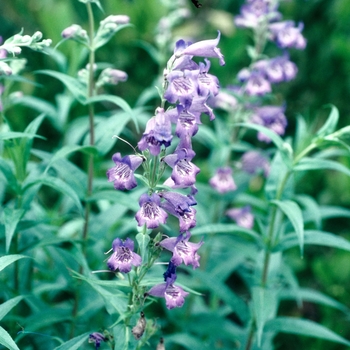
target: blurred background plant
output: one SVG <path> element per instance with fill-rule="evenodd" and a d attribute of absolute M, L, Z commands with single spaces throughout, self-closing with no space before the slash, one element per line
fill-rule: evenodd
<path fill-rule="evenodd" d="M 127 155 L 131 152 L 129 146 L 106 135 L 106 130 L 112 130 L 136 146 L 139 134 L 136 125 L 108 100 L 96 105 L 96 122 L 104 126 L 97 130 L 96 147 L 89 148 L 87 111 L 58 80 L 35 71 L 47 69 L 76 77 L 87 62 L 87 50 L 74 41 L 67 41 L 45 54 L 24 48 L 16 56 L 26 59 L 26 63 L 14 59 L 13 64 L 21 64 L 21 74 L 5 77 L 1 83 L 2 115 L 7 119 L 1 132 L 25 132 L 27 137 L 1 138 L 1 216 L 0 237 L 2 241 L 0 268 L 0 281 L 5 286 L 0 293 L 2 326 L 18 344 L 20 349 L 52 349 L 74 337 L 81 336 L 73 344 L 63 344 L 61 349 L 94 348 L 86 340 L 89 333 L 105 330 L 116 321 L 112 293 L 72 277 L 70 270 L 80 272 L 81 265 L 88 270 L 100 270 L 105 268 L 103 252 L 108 251 L 115 236 L 123 237 L 135 227 L 131 212 L 137 210 L 140 192 L 105 195 L 110 187 L 105 176 L 106 170 L 112 166 L 110 156 L 117 151 Z M 221 32 L 220 50 L 225 54 L 226 67 L 222 69 L 217 62 L 212 62 L 211 73 L 217 76 L 222 87 L 233 84 L 236 74 L 251 63 L 246 48 L 252 41 L 251 33 L 234 27 L 233 16 L 239 14 L 243 1 L 221 0 L 203 0 L 201 9 L 195 8 L 189 0 L 117 0 L 102 2 L 104 13 L 93 7 L 97 24 L 109 14 L 122 14 L 130 17 L 131 26 L 117 33 L 96 55 L 100 70 L 113 66 L 127 73 L 127 82 L 103 87 L 102 92 L 120 97 L 134 109 L 141 130 L 157 106 L 159 96 L 154 86 L 160 86 L 164 67 L 177 39 L 205 39 L 214 37 L 218 28 Z M 198 176 L 199 188 L 204 194 L 198 198 L 198 230 L 193 234 L 206 236 L 200 270 L 182 269 L 182 284 L 202 293 L 202 297 L 191 294 L 183 308 L 169 311 L 160 303 L 146 309 L 150 328 L 156 335 L 145 348 L 155 348 L 161 336 L 165 339 L 166 349 L 231 349 L 244 347 L 250 295 L 247 271 L 242 271 L 242 256 L 254 256 L 256 251 L 240 237 L 220 235 L 220 227 L 216 227 L 218 238 L 214 239 L 214 228 L 206 227 L 206 218 L 224 210 L 225 202 L 210 189 L 208 182 L 214 171 L 207 162 L 211 144 L 200 133 L 194 143 L 201 172 Z M 289 58 L 298 65 L 298 74 L 294 80 L 278 88 L 278 96 L 285 98 L 288 120 L 286 138 L 303 133 L 310 141 L 315 130 L 319 130 L 329 115 L 329 109 L 322 108 L 327 102 L 337 106 L 340 116 L 338 126 L 343 127 L 350 123 L 348 100 L 350 87 L 349 62 L 349 21 L 350 9 L 346 0 L 295 0 L 282 2 L 279 8 L 285 19 L 304 23 L 303 33 L 308 43 L 304 51 L 292 51 Z M 349 251 L 306 244 L 303 260 L 297 247 L 286 251 L 284 257 L 286 271 L 294 272 L 300 286 L 320 291 L 333 299 L 314 294 L 297 303 L 287 296 L 281 302 L 277 313 L 312 320 L 327 327 L 345 338 L 350 339 L 348 303 L 349 297 Z M 319 156 L 339 160 L 344 166 L 340 172 L 331 169 L 306 173 L 295 189 L 305 207 L 304 219 L 310 218 L 323 224 L 323 230 L 349 240 L 349 175 L 345 169 L 349 168 L 349 152 L 336 150 Z M 75 22 L 88 29 L 88 13 L 81 2 L 61 0 L 3 1 L 0 5 L 0 34 L 4 40 L 23 31 L 23 35 L 42 32 L 44 38 L 53 39 L 51 49 L 61 41 L 61 32 Z M 327 341 L 282 333 L 273 340 L 275 349 L 343 349 L 345 345 Z M 95 162 L 95 185 L 103 196 L 93 198 L 92 207 L 93 218 L 87 243 L 82 242 L 83 211 L 86 201 L 88 163 L 93 155 Z M 256 176 L 247 189 L 261 200 L 262 179 Z M 115 349 L 118 349 L 118 332 L 114 331 Z M 51 175 L 45 180 L 37 182 L 41 174 Z M 115 122 L 116 117 L 124 116 L 123 123 Z M 202 121 L 209 129 L 217 127 Z M 315 228 L 309 221 L 304 228 Z M 13 257 L 6 257 L 8 246 Z M 87 266 L 83 255 L 86 246 Z M 307 129 L 299 118 L 302 114 Z M 3 344 L 8 339 L 1 333 Z M 332 109 L 333 121 L 337 113 Z M 209 209 L 218 210 L 209 215 Z M 242 195 L 241 204 L 247 202 Z M 318 298 L 319 303 L 309 302 Z M 102 342 L 101 349 L 108 346 Z M 344 240 L 343 249 L 348 249 Z"/>

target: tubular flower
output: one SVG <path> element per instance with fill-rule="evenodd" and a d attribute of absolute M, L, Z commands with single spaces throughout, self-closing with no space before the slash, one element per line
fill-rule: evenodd
<path fill-rule="evenodd" d="M 220 65 L 225 65 L 224 57 L 220 50 L 217 46 L 220 40 L 221 33 L 218 30 L 218 35 L 216 39 L 206 40 L 200 41 L 195 43 L 188 46 L 179 53 L 175 53 L 176 57 L 180 57 L 183 55 L 188 55 L 200 57 L 207 57 L 205 58 L 214 57 L 219 58 Z"/>
<path fill-rule="evenodd" d="M 287 124 L 287 120 L 284 114 L 285 106 L 264 106 L 262 107 L 258 107 L 254 109 L 254 113 L 251 118 L 251 122 L 257 124 L 262 125 L 279 135 L 283 135 L 285 131 Z M 270 138 L 260 132 L 258 134 L 258 139 L 267 143 L 271 142 Z"/>
<path fill-rule="evenodd" d="M 174 283 L 177 277 L 176 274 L 176 266 L 171 262 L 169 262 L 168 269 L 164 274 L 165 283 L 158 284 L 151 288 L 146 294 L 158 297 L 164 297 L 166 302 L 166 306 L 168 309 L 172 309 L 176 307 L 182 307 L 184 303 L 185 299 L 184 299 L 189 293 L 185 292 L 181 287 L 174 285 Z"/>
<path fill-rule="evenodd" d="M 107 340 L 104 336 L 104 335 L 98 332 L 94 332 L 89 335 L 88 343 L 94 343 L 96 349 L 99 349 L 100 346 L 102 341 L 106 341 Z"/>
<path fill-rule="evenodd" d="M 174 182 L 175 186 L 181 186 L 188 187 L 194 185 L 196 181 L 196 175 L 201 171 L 198 167 L 191 162 L 194 155 L 194 151 L 185 149 L 181 149 L 174 152 L 176 153 L 164 157 L 164 160 L 169 166 L 173 168 L 172 172 L 171 177 Z"/>
<path fill-rule="evenodd" d="M 127 273 L 131 271 L 132 266 L 140 266 L 142 261 L 141 257 L 137 254 L 133 252 L 134 248 L 134 242 L 128 237 L 124 242 L 120 238 L 116 238 L 113 242 L 112 247 L 113 253 L 109 259 L 108 258 L 107 264 L 110 270 L 114 271 L 118 269 L 120 272 Z"/>
<path fill-rule="evenodd" d="M 186 237 L 182 234 L 176 237 L 167 238 L 160 242 L 160 245 L 164 248 L 174 253 L 171 261 L 175 266 L 179 266 L 182 262 L 186 265 L 191 264 L 194 269 L 200 266 L 199 263 L 200 256 L 197 253 L 198 250 L 204 242 L 202 241 L 198 243 L 194 243 L 188 242 L 190 235 L 188 231 Z"/>
<path fill-rule="evenodd" d="M 148 148 L 152 155 L 156 156 L 160 153 L 160 149 L 163 144 L 166 147 L 170 146 L 172 138 L 171 127 L 171 122 L 169 117 L 164 111 L 164 109 L 159 107 L 156 111 L 156 115 L 150 119 L 147 123 L 145 131 L 141 139 L 138 144 L 138 148 L 142 151 Z"/>
<path fill-rule="evenodd" d="M 156 228 L 161 224 L 165 224 L 168 216 L 166 212 L 160 207 L 160 199 L 159 195 L 154 193 L 150 196 L 146 193 L 141 196 L 139 201 L 140 209 L 136 214 L 135 217 L 138 223 L 138 226 L 141 226 L 145 224 L 148 229 L 152 229 Z"/>
<path fill-rule="evenodd" d="M 225 193 L 227 192 L 236 190 L 237 187 L 232 176 L 232 172 L 231 168 L 228 167 L 225 167 L 217 169 L 216 173 L 209 181 L 210 185 L 216 190 L 220 193 Z"/>
<path fill-rule="evenodd" d="M 239 226 L 250 229 L 253 227 L 254 223 L 254 217 L 252 213 L 251 212 L 251 208 L 248 204 L 247 206 L 240 208 L 233 208 L 226 211 L 226 215 L 233 220 L 235 220 L 238 226 Z"/>
<path fill-rule="evenodd" d="M 115 189 L 121 190 L 125 190 L 125 189 L 129 190 L 137 186 L 137 183 L 134 175 L 134 171 L 142 164 L 143 160 L 142 156 L 133 155 L 129 155 L 122 158 L 120 153 L 115 153 L 112 158 L 116 165 L 112 168 L 107 171 L 108 182 L 114 182 Z"/>
<path fill-rule="evenodd" d="M 197 203 L 192 195 L 188 195 L 186 196 L 176 192 L 168 192 L 164 191 L 164 192 L 159 193 L 159 196 L 163 198 L 172 206 L 176 213 L 182 216 L 190 211 L 190 207 L 197 204 Z"/>

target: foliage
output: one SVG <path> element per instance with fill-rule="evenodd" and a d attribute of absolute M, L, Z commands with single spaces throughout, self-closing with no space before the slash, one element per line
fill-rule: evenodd
<path fill-rule="evenodd" d="M 163 0 L 119 0 L 111 2 L 95 0 L 30 2 L 16 1 L 3 4 L 0 56 L 0 283 L 0 346 L 9 349 L 199 349 L 342 349 L 350 346 L 348 264 L 350 251 L 349 218 L 349 131 L 346 99 L 334 85 L 332 73 L 328 68 L 334 60 L 343 62 L 332 69 L 343 71 L 347 57 L 344 37 L 346 2 L 255 0 L 250 2 Z M 326 33 L 329 17 L 338 19 L 338 28 L 323 40 L 331 43 L 334 50 L 325 52 L 319 36 Z M 326 71 L 329 86 L 320 81 Z M 317 14 L 324 5 L 322 24 Z M 310 58 L 312 50 L 323 53 Z"/>

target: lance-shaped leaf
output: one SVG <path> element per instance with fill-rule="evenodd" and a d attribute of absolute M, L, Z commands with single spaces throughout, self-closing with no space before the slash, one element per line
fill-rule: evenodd
<path fill-rule="evenodd" d="M 317 131 L 316 136 L 321 137 L 323 137 L 329 134 L 334 132 L 336 128 L 339 118 L 339 112 L 337 108 L 333 105 L 328 106 L 331 107 L 331 111 L 329 116 L 323 126 Z"/>
<path fill-rule="evenodd" d="M 329 329 L 321 325 L 309 320 L 295 318 L 289 317 L 278 317 L 266 323 L 264 330 L 266 332 L 287 333 L 306 336 L 318 338 L 339 343 L 350 346 L 350 342 L 344 338 L 335 333 Z"/>
<path fill-rule="evenodd" d="M 304 240 L 304 226 L 302 212 L 299 206 L 294 202 L 290 200 L 281 201 L 275 200 L 271 201 L 271 202 L 279 207 L 282 211 L 288 218 L 293 226 L 293 227 L 298 238 L 301 254 L 302 256 L 303 254 Z"/>
<path fill-rule="evenodd" d="M 301 159 L 298 163 L 293 169 L 295 171 L 301 171 L 314 170 L 325 169 L 338 171 L 345 174 L 345 175 L 350 176 L 350 172 L 349 168 L 338 162 L 331 160 L 326 159 L 314 158 L 304 157 L 306 158 Z"/>
<path fill-rule="evenodd" d="M 5 227 L 6 247 L 6 253 L 8 253 L 12 239 L 12 238 L 14 234 L 18 223 L 21 219 L 24 214 L 25 211 L 23 209 L 19 209 L 5 208 L 4 211 L 3 215 L 3 219 Z"/>
<path fill-rule="evenodd" d="M 18 296 L 9 300 L 0 305 L 0 320 L 2 320 L 11 309 L 17 305 L 23 298 L 23 296 Z"/>
<path fill-rule="evenodd" d="M 81 346 L 87 341 L 90 332 L 88 332 L 69 340 L 56 348 L 53 350 L 76 350 L 81 349 Z"/>
<path fill-rule="evenodd" d="M 0 271 L 1 271 L 9 265 L 18 260 L 24 258 L 29 258 L 29 257 L 22 255 L 5 255 L 7 256 L 0 257 Z"/>
<path fill-rule="evenodd" d="M 7 349 L 12 350 L 20 350 L 16 344 L 6 330 L 1 327 L 0 328 L 0 344 L 4 345 Z"/>
<path fill-rule="evenodd" d="M 278 302 L 276 290 L 267 289 L 259 286 L 255 286 L 257 287 L 253 287 L 252 292 L 253 310 L 254 312 L 257 330 L 258 345 L 260 348 L 263 333 L 263 329 L 266 322 L 272 319 L 276 316 L 277 306 Z"/>

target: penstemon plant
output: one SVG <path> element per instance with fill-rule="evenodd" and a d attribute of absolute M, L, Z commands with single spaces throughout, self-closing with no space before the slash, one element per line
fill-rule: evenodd
<path fill-rule="evenodd" d="M 0 253 L 0 346 L 10 350 L 55 349 L 175 350 L 180 349 L 287 349 L 292 338 L 299 348 L 349 348 L 348 307 L 324 293 L 321 287 L 312 288 L 297 272 L 297 266 L 314 262 L 309 245 L 350 252 L 350 242 L 329 229 L 328 218 L 350 217 L 350 212 L 304 190 L 306 183 L 312 183 L 315 172 L 338 172 L 349 177 L 350 171 L 345 164 L 350 149 L 347 141 L 350 129 L 346 126 L 337 129 L 339 114 L 336 106 L 328 105 L 329 115 L 323 125 L 310 125 L 301 115 L 297 118 L 295 131 L 288 125 L 293 125 L 283 93 L 298 75 L 298 66 L 290 58 L 296 50 L 304 50 L 307 46 L 303 24 L 283 19 L 282 0 L 245 0 L 236 16 L 211 9 L 207 1 L 163 0 L 157 2 L 117 0 L 120 13 L 106 16 L 100 0 L 78 0 L 75 5 L 86 22 L 59 28 L 62 37 L 55 45 L 40 32 L 24 36 L 24 31 L 0 42 Z M 237 72 L 228 65 L 235 50 L 227 50 L 227 17 L 240 30 L 250 34 L 251 45 L 247 45 L 248 66 Z M 344 330 L 329 325 L 329 319 L 315 319 L 305 314 L 304 303 L 324 306 L 342 314 Z M 131 24 L 139 7 L 144 23 L 152 23 L 153 44 L 127 37 L 139 29 Z M 156 65 L 153 73 L 146 73 L 153 82 L 133 100 L 130 96 L 143 77 L 138 77 L 148 63 L 147 53 Z M 137 67 L 133 67 L 131 50 L 122 46 L 123 39 L 143 50 Z M 31 75 L 32 56 L 30 48 L 44 64 Z M 230 85 L 224 88 L 219 84 L 219 76 L 230 77 Z M 204 34 L 212 23 L 217 34 Z M 54 86 L 54 98 L 45 94 Z M 156 22 L 153 9 L 160 11 Z M 306 337 L 320 339 L 310 343 Z"/>

